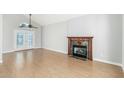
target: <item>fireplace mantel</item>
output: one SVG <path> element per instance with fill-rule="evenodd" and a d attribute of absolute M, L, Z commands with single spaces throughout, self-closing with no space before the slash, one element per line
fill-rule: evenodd
<path fill-rule="evenodd" d="M 67 37 L 68 39 L 68 55 L 72 55 L 72 42 L 77 41 L 78 42 L 82 42 L 87 41 L 88 43 L 88 54 L 87 58 L 90 60 L 93 60 L 92 55 L 92 38 L 94 37 L 90 36 L 83 36 L 79 37 L 73 36 L 71 37 Z"/>

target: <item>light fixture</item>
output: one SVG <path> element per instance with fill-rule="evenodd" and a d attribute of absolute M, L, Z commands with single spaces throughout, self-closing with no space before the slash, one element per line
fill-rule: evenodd
<path fill-rule="evenodd" d="M 24 29 L 37 29 L 38 27 L 32 25 L 32 19 L 31 21 L 32 14 L 29 14 L 29 23 L 21 23 L 19 26 L 19 28 Z"/>

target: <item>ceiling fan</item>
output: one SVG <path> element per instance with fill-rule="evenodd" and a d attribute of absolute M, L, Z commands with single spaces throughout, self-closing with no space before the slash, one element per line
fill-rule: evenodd
<path fill-rule="evenodd" d="M 33 29 L 31 28 L 36 29 L 39 27 L 37 27 L 32 25 L 32 21 L 31 20 L 32 14 L 29 14 L 29 23 L 23 23 L 19 25 L 19 29 L 20 28 L 24 29 L 22 28 L 27 29 Z"/>

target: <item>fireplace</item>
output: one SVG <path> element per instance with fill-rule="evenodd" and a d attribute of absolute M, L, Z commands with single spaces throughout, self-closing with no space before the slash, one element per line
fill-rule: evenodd
<path fill-rule="evenodd" d="M 87 46 L 77 45 L 73 45 L 73 56 L 87 59 Z"/>
<path fill-rule="evenodd" d="M 86 37 L 68 37 L 68 55 L 71 56 L 82 58 L 88 59 L 92 61 L 93 60 L 92 57 L 92 39 L 93 37 L 86 36 L 88 37 L 84 36 Z"/>

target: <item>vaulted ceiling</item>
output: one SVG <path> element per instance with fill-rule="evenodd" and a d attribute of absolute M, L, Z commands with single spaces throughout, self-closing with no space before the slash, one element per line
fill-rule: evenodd
<path fill-rule="evenodd" d="M 60 22 L 69 20 L 73 18 L 79 17 L 85 15 L 83 14 L 33 14 L 32 16 L 32 20 L 33 20 L 41 25 L 46 25 Z"/>

